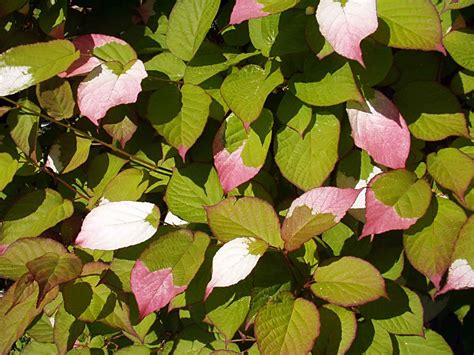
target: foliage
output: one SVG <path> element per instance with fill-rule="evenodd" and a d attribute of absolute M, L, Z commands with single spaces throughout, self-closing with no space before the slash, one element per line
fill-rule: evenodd
<path fill-rule="evenodd" d="M 472 354 L 474 265 L 474 113 L 474 0 L 90 0 L 7 0 L 0 2 L 0 275 L 3 289 L 0 301 L 0 353 L 92 353 L 147 354 L 152 353 L 253 354 Z"/>

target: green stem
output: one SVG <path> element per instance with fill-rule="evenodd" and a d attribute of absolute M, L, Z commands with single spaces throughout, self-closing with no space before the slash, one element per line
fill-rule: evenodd
<path fill-rule="evenodd" d="M 108 148 L 114 152 L 120 155 L 127 157 L 131 161 L 143 166 L 156 172 L 165 175 L 170 176 L 172 172 L 171 170 L 155 165 L 151 164 L 147 161 L 133 155 L 117 147 L 112 144 L 108 143 L 90 135 L 78 129 L 71 125 L 57 120 L 49 116 L 35 111 L 9 98 L 0 95 L 0 98 L 14 105 L 18 108 L 22 108 L 22 109 L 38 116 L 48 121 L 63 127 L 69 129 L 74 132 L 78 135 L 82 137 L 90 140 Z"/>

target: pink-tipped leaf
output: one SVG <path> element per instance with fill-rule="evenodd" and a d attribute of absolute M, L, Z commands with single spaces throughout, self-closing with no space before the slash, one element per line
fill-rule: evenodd
<path fill-rule="evenodd" d="M 344 189 L 333 187 L 320 187 L 311 190 L 305 193 L 298 198 L 294 200 L 289 209 L 287 214 L 287 218 L 291 217 L 295 208 L 302 206 L 306 206 L 310 208 L 313 215 L 328 213 L 334 215 L 335 223 L 337 223 L 343 218 L 347 211 L 354 203 L 361 190 L 348 188 Z"/>
<path fill-rule="evenodd" d="M 167 268 L 151 272 L 141 260 L 137 260 L 131 272 L 131 277 L 130 282 L 132 291 L 138 304 L 140 319 L 142 319 L 149 314 L 166 306 L 176 295 L 185 291 L 188 286 L 176 286 L 173 282 L 172 268 Z"/>
<path fill-rule="evenodd" d="M 138 95 L 142 90 L 141 85 L 141 81 L 148 76 L 143 63 L 137 59 L 129 69 L 122 73 L 117 73 L 107 64 L 103 64 L 93 70 L 79 85 L 77 96 L 78 104 L 81 114 L 87 117 L 94 125 L 99 125 L 99 121 L 104 117 L 110 108 L 123 104 L 128 104 L 136 102 Z"/>
<path fill-rule="evenodd" d="M 264 5 L 255 0 L 237 0 L 232 11 L 230 19 L 230 23 L 231 25 L 240 23 L 250 19 L 263 17 L 269 15 L 270 13 L 263 11 Z"/>
<path fill-rule="evenodd" d="M 86 75 L 103 62 L 92 54 L 93 50 L 109 43 L 116 43 L 126 45 L 128 44 L 126 42 L 118 38 L 101 34 L 90 34 L 84 35 L 78 37 L 73 40 L 73 44 L 80 53 L 80 58 L 71 65 L 66 72 L 59 74 L 60 77 L 71 77 L 79 75 Z"/>
<path fill-rule="evenodd" d="M 331 45 L 337 53 L 347 58 L 355 60 L 364 65 L 360 43 L 365 38 L 377 30 L 378 24 L 376 6 L 376 0 L 346 0 L 345 4 L 339 0 L 321 0 L 316 12 L 316 16 L 321 33 Z"/>
<path fill-rule="evenodd" d="M 347 111 L 352 130 L 352 135 L 356 146 L 367 151 L 372 158 L 378 163 L 394 169 L 404 168 L 410 149 L 410 133 L 405 121 L 396 106 L 380 92 L 373 90 L 373 96 L 365 100 L 365 105 L 355 102 L 348 102 Z"/>

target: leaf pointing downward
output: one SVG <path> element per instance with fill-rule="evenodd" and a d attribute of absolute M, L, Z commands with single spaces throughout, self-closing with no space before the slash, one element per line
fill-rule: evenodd
<path fill-rule="evenodd" d="M 376 162 L 384 165 L 393 169 L 404 168 L 410 149 L 410 133 L 404 119 L 399 112 L 395 105 L 381 93 L 374 90 L 366 100 L 364 106 L 355 101 L 348 102 L 347 111 L 352 130 L 352 135 L 357 146 L 365 150 L 373 157 Z"/>
<path fill-rule="evenodd" d="M 236 238 L 225 244 L 219 250 L 213 258 L 212 271 L 212 277 L 206 288 L 206 299 L 215 287 L 225 287 L 233 285 L 246 278 L 256 265 L 258 261 L 265 251 L 268 245 L 263 241 L 252 238 Z"/>
<path fill-rule="evenodd" d="M 140 60 L 136 60 L 128 69 L 122 72 L 118 72 L 113 68 L 111 64 L 103 64 L 93 70 L 78 87 L 78 104 L 81 114 L 87 117 L 93 124 L 98 125 L 100 119 L 104 117 L 108 110 L 113 107 L 123 104 L 135 103 L 138 95 L 141 91 L 141 82 L 147 75 L 143 64 Z"/>
<path fill-rule="evenodd" d="M 347 0 L 344 6 L 341 1 L 333 0 L 321 0 L 316 13 L 316 17 L 319 24 L 321 33 L 331 45 L 337 53 L 343 56 L 357 61 L 364 66 L 360 44 L 362 40 L 377 30 L 378 25 L 376 7 L 376 0 Z"/>

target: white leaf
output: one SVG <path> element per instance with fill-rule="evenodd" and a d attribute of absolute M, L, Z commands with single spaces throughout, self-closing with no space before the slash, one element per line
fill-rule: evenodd
<path fill-rule="evenodd" d="M 76 239 L 75 243 L 80 246 L 91 249 L 108 250 L 115 250 L 144 242 L 153 236 L 157 230 L 159 222 L 160 216 L 159 210 L 154 204 L 145 202 L 125 201 L 121 201 L 102 204 L 92 210 L 86 217 L 84 221 L 80 232 Z"/>

